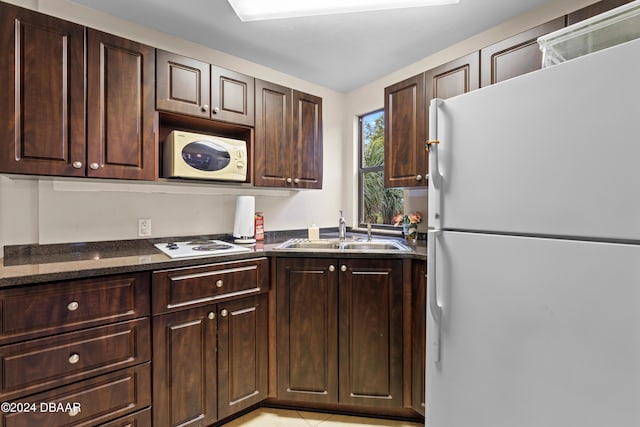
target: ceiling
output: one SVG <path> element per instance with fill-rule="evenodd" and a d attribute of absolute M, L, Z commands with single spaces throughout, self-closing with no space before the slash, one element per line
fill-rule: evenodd
<path fill-rule="evenodd" d="M 462 0 L 456 5 L 439 6 L 266 21 L 241 22 L 226 0 L 71 0 L 79 4 L 195 42 L 341 92 L 348 92 L 527 11 L 555 0 Z"/>

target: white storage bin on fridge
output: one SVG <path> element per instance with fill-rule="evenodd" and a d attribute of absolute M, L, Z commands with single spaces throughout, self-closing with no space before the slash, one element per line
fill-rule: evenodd
<path fill-rule="evenodd" d="M 542 63 L 543 68 L 553 65 L 635 39 L 640 37 L 640 0 L 632 2 L 538 38 L 538 43 L 543 54 Z"/>

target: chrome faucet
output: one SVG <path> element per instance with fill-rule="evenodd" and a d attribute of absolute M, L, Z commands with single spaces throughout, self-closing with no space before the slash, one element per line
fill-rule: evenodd
<path fill-rule="evenodd" d="M 346 222 L 343 216 L 343 212 L 344 211 L 340 210 L 339 227 L 339 236 L 338 236 L 340 241 L 344 241 L 346 238 Z"/>

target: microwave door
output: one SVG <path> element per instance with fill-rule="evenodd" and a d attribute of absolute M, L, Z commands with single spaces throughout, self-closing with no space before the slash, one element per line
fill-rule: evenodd
<path fill-rule="evenodd" d="M 216 142 L 203 140 L 204 141 L 195 141 L 188 144 L 182 149 L 182 157 L 186 164 L 198 170 L 208 172 L 220 171 L 229 166 L 231 159 L 230 153 L 222 146 Z"/>

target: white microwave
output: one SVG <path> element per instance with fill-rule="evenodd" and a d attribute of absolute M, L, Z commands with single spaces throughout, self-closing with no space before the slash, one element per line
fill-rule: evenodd
<path fill-rule="evenodd" d="M 247 154 L 246 141 L 208 135 L 199 134 L 181 131 L 172 131 L 164 141 L 163 176 L 170 177 L 231 181 L 246 181 L 247 173 Z"/>

